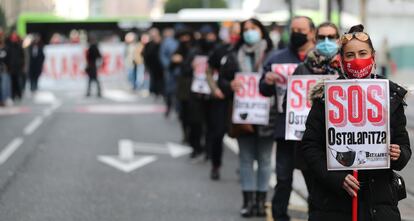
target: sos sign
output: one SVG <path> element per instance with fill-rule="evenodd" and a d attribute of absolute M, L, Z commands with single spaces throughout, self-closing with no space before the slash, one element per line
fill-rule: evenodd
<path fill-rule="evenodd" d="M 301 140 L 305 129 L 305 125 L 307 117 L 311 107 L 311 103 L 309 98 L 311 90 L 315 84 L 320 82 L 325 79 L 332 80 L 337 78 L 337 75 L 293 75 L 288 77 L 287 90 L 286 116 L 285 140 Z"/>
<path fill-rule="evenodd" d="M 238 73 L 240 74 L 236 74 L 235 79 L 239 80 L 243 86 L 236 92 L 236 96 L 240 98 L 246 98 L 244 97 L 251 98 L 257 98 L 257 97 L 261 98 L 263 97 L 260 93 L 258 88 L 259 86 L 260 75 L 258 74 L 248 74 Z"/>
<path fill-rule="evenodd" d="M 328 122 L 338 127 L 343 127 L 351 123 L 354 126 L 363 126 L 368 123 L 376 126 L 380 126 L 384 125 L 386 120 L 387 106 L 389 96 L 384 83 L 366 83 L 358 82 L 352 81 L 344 85 L 340 84 L 334 84 L 328 83 L 325 94 L 329 109 L 327 113 Z M 360 81 L 372 81 L 370 80 L 357 80 Z M 339 83 L 343 81 L 335 81 Z"/>
<path fill-rule="evenodd" d="M 232 122 L 236 124 L 248 124 L 263 125 L 267 125 L 269 120 L 270 103 L 270 99 L 261 95 L 259 91 L 259 87 L 260 73 L 236 73 L 235 78 L 241 82 L 242 86 L 239 90 L 235 92 L 233 104 Z"/>
<path fill-rule="evenodd" d="M 388 147 L 390 142 L 389 115 L 389 84 L 388 80 L 378 79 L 359 79 L 357 80 L 347 80 L 325 81 L 325 109 L 326 131 L 326 139 L 327 153 L 331 151 L 338 153 L 336 159 L 329 154 L 327 156 L 328 170 L 355 169 L 376 169 L 389 168 L 389 160 Z M 338 154 L 350 151 L 354 153 L 359 157 L 350 158 L 348 163 L 344 164 L 342 158 Z"/>

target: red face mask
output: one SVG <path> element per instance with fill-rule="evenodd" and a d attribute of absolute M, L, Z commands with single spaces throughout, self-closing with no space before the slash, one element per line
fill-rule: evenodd
<path fill-rule="evenodd" d="M 10 37 L 10 41 L 15 43 L 16 42 L 20 41 L 19 40 L 19 36 L 17 34 L 13 33 L 12 33 Z"/>
<path fill-rule="evenodd" d="M 240 35 L 234 34 L 232 35 L 230 35 L 230 42 L 231 44 L 235 44 L 239 41 L 240 37 Z"/>
<path fill-rule="evenodd" d="M 348 77 L 352 79 L 361 79 L 365 78 L 369 75 L 371 74 L 372 69 L 374 65 L 374 61 L 372 57 L 365 59 L 354 59 L 350 61 L 343 61 L 343 68 Z"/>

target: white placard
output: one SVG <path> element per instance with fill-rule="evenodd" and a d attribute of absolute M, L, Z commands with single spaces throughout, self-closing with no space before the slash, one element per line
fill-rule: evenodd
<path fill-rule="evenodd" d="M 347 170 L 384 169 L 390 167 L 389 147 L 390 141 L 389 116 L 389 84 L 388 80 L 378 79 L 360 79 L 356 80 L 347 80 L 325 81 L 325 104 L 327 159 L 327 166 L 328 170 Z"/>
<path fill-rule="evenodd" d="M 263 125 L 267 125 L 269 120 L 270 103 L 270 99 L 261 95 L 259 89 L 260 73 L 236 73 L 235 78 L 242 82 L 243 85 L 241 89 L 235 93 L 234 97 L 234 101 L 232 122 L 236 124 L 248 124 Z"/>
<path fill-rule="evenodd" d="M 326 79 L 333 80 L 337 78 L 337 75 L 293 75 L 288 77 L 287 91 L 286 110 L 286 119 L 285 140 L 293 140 L 300 141 L 304 133 L 306 120 L 311 107 L 311 103 L 309 99 L 309 94 L 314 85 Z"/>
<path fill-rule="evenodd" d="M 278 113 L 284 113 L 285 111 L 283 107 L 283 100 L 286 93 L 288 76 L 292 75 L 297 67 L 298 64 L 292 63 L 286 63 L 282 64 L 272 64 L 271 69 L 271 71 L 275 73 L 278 77 L 275 85 L 277 94 L 276 93 L 277 105 L 277 109 Z"/>
<path fill-rule="evenodd" d="M 211 90 L 209 84 L 208 86 L 207 78 L 208 58 L 207 56 L 195 56 L 195 57 L 192 63 L 194 72 L 193 73 L 193 79 L 191 87 L 191 91 L 196 93 L 205 94 L 211 94 Z"/>

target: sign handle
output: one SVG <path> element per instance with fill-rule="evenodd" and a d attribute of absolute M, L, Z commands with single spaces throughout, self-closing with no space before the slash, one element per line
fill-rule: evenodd
<path fill-rule="evenodd" d="M 358 219 L 358 194 L 357 190 L 355 190 L 356 192 L 356 196 L 353 197 L 352 202 L 352 221 L 357 221 Z M 354 170 L 353 172 L 353 176 L 358 180 L 358 170 Z"/>

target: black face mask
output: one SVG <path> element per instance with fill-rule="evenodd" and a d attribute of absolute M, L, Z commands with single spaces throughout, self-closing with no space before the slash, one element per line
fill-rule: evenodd
<path fill-rule="evenodd" d="M 348 151 L 346 152 L 340 152 L 333 149 L 329 147 L 329 148 L 331 152 L 332 156 L 334 156 L 337 161 L 342 165 L 346 167 L 348 167 L 352 166 L 355 160 L 356 154 L 356 152 L 348 147 L 347 146 Z M 336 156 L 333 155 L 332 151 L 336 152 Z"/>
<path fill-rule="evenodd" d="M 213 49 L 215 45 L 215 41 L 209 41 L 205 39 L 201 39 L 200 42 L 200 46 L 202 51 L 204 52 L 208 52 L 212 49 Z"/>
<path fill-rule="evenodd" d="M 307 36 L 308 35 L 298 32 L 292 32 L 290 36 L 290 47 L 294 50 L 296 51 L 308 41 Z"/>

